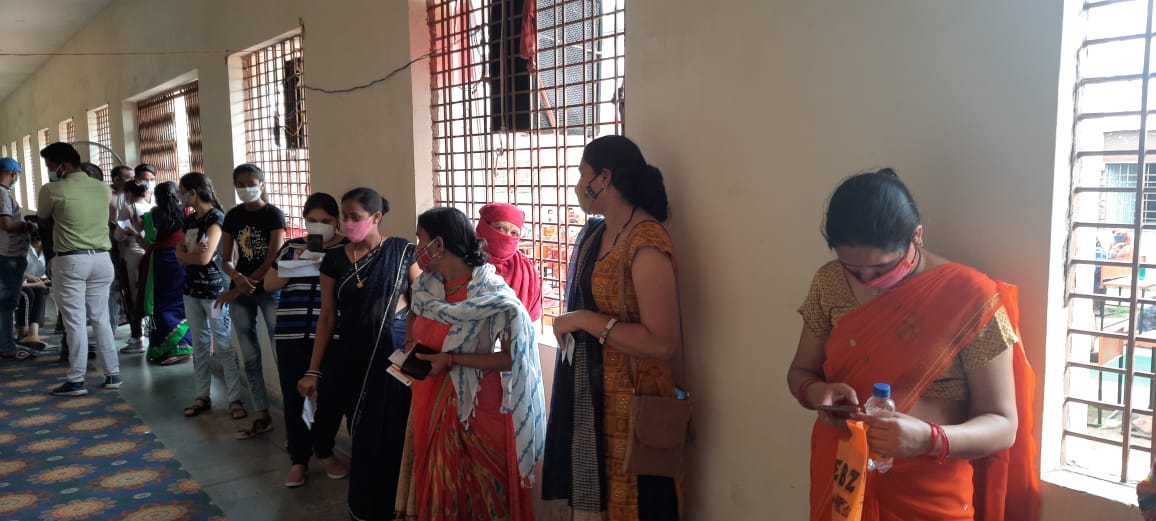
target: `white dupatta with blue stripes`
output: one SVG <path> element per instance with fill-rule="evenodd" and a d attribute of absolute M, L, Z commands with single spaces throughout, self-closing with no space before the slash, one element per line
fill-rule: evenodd
<path fill-rule="evenodd" d="M 496 352 L 499 333 L 508 332 L 512 365 L 511 371 L 502 373 L 503 398 L 500 412 L 512 415 L 519 472 L 524 483 L 532 483 L 535 464 L 541 457 L 545 446 L 546 419 L 541 369 L 533 324 L 521 301 L 490 264 L 475 268 L 467 287 L 467 300 L 455 303 L 446 302 L 444 283 L 439 274 L 423 273 L 414 285 L 412 309 L 421 316 L 451 325 L 442 352 L 453 353 L 484 354 Z M 448 371 L 457 392 L 458 418 L 467 429 L 476 405 L 476 398 L 484 371 L 455 364 Z"/>

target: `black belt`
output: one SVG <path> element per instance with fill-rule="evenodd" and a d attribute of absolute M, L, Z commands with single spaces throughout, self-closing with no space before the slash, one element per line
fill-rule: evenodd
<path fill-rule="evenodd" d="M 64 252 L 60 252 L 56 254 L 59 256 L 65 256 L 87 254 L 94 254 L 107 253 L 109 250 L 101 249 L 83 249 L 79 250 L 75 250 Z"/>

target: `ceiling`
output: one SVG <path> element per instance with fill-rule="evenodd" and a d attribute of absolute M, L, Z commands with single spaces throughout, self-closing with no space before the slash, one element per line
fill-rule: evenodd
<path fill-rule="evenodd" d="M 66 43 L 112 0 L 0 0 L 3 28 L 0 32 L 0 53 L 17 52 L 51 52 L 59 49 Z M 43 65 L 51 57 L 0 56 L 0 100 L 4 99 Z"/>

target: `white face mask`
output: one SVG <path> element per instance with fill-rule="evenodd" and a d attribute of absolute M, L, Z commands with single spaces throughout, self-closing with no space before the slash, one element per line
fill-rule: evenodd
<path fill-rule="evenodd" d="M 320 235 L 325 242 L 327 242 L 333 238 L 335 234 L 335 228 L 333 224 L 306 222 L 305 225 L 308 235 Z"/>
<path fill-rule="evenodd" d="M 146 182 L 147 191 L 150 193 L 154 192 L 156 185 L 156 181 L 154 180 L 150 180 Z"/>
<path fill-rule="evenodd" d="M 255 187 L 236 188 L 236 193 L 239 199 L 244 203 L 250 203 L 258 201 L 262 194 L 262 190 L 259 185 Z"/>

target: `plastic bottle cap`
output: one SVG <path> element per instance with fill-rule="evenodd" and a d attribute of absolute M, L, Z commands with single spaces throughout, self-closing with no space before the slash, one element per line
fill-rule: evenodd
<path fill-rule="evenodd" d="M 873 387 L 873 396 L 883 398 L 890 398 L 891 394 L 891 386 L 887 383 L 875 383 Z"/>

